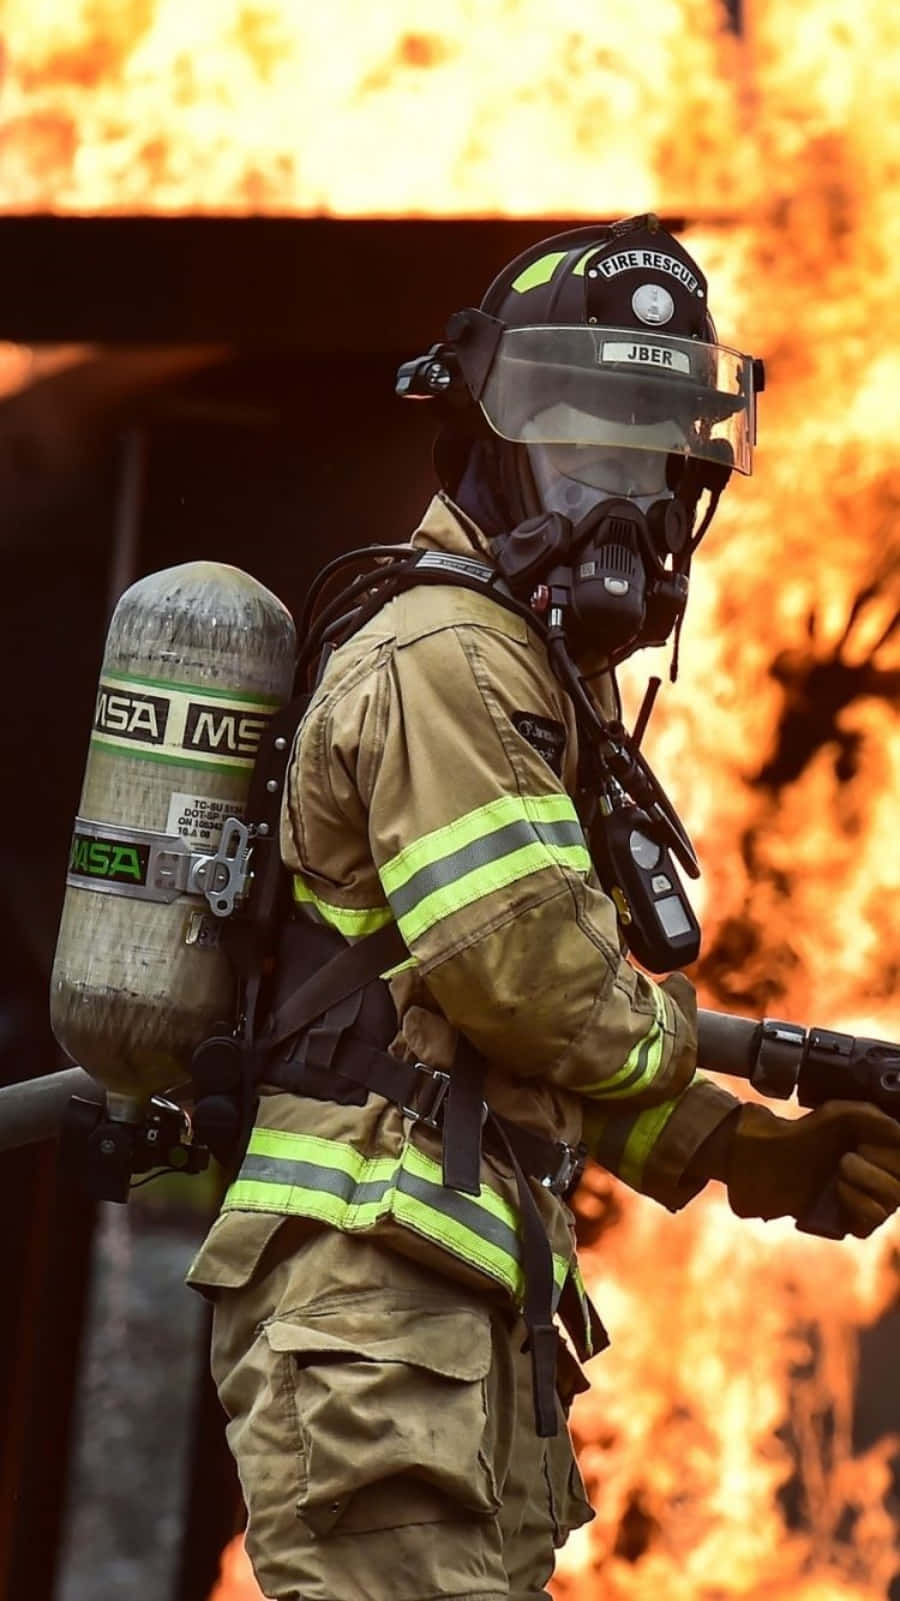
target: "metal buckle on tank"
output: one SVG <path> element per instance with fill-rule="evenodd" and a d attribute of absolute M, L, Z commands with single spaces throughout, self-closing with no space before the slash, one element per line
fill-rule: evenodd
<path fill-rule="evenodd" d="M 248 827 L 235 817 L 227 817 L 223 823 L 218 848 L 213 855 L 191 855 L 187 892 L 204 895 L 214 916 L 227 917 L 234 911 L 236 901 L 243 897 L 247 889 L 250 836 Z"/>
<path fill-rule="evenodd" d="M 236 817 L 227 817 L 223 823 L 219 843 L 215 853 L 191 851 L 190 843 L 181 836 L 78 817 L 75 826 L 67 883 L 78 888 L 168 905 L 185 894 L 204 898 L 213 914 L 220 919 L 231 914 L 237 901 L 245 895 L 249 885 L 250 829 Z"/>

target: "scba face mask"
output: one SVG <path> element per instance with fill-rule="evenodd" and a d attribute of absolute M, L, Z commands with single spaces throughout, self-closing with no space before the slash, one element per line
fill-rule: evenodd
<path fill-rule="evenodd" d="M 589 650 L 614 665 L 640 646 L 664 644 L 684 612 L 688 591 L 686 560 L 689 550 L 687 517 L 683 506 L 670 491 L 643 497 L 615 496 L 589 489 L 595 504 L 576 524 L 551 506 L 527 519 L 493 544 L 498 566 L 513 595 L 526 599 L 537 609 L 558 614 L 570 648 L 578 655 Z"/>
<path fill-rule="evenodd" d="M 556 511 L 578 524 L 602 499 L 625 496 L 645 510 L 658 498 L 672 498 L 666 479 L 666 455 L 655 451 L 584 445 L 566 446 L 528 446 L 528 458 L 536 492 L 543 510 Z"/>
<path fill-rule="evenodd" d="M 685 507 L 677 501 L 670 480 L 683 471 L 681 457 L 671 462 L 665 447 L 673 443 L 671 430 L 659 424 L 636 426 L 610 423 L 605 432 L 622 443 L 548 443 L 524 445 L 516 451 L 522 503 L 533 513 L 524 530 L 528 542 L 544 517 L 551 516 L 560 561 L 551 586 L 564 605 L 569 643 L 576 652 L 599 650 L 612 664 L 642 645 L 662 644 L 683 615 L 688 590 L 689 528 Z M 508 582 L 521 582 L 509 572 L 523 551 L 523 533 L 518 528 L 498 544 L 498 560 Z M 545 435 L 560 428 L 550 409 L 528 429 Z M 576 423 L 570 412 L 566 427 L 589 438 L 591 418 Z"/>
<path fill-rule="evenodd" d="M 489 507 L 496 560 L 515 595 L 543 605 L 549 592 L 573 649 L 587 644 L 614 663 L 642 645 L 661 643 L 676 627 L 684 611 L 691 558 L 732 472 L 750 473 L 756 425 L 755 396 L 763 386 L 762 363 L 720 344 L 707 305 L 707 279 L 680 242 L 649 215 L 616 224 L 580 229 L 540 242 L 501 271 L 479 307 L 456 312 L 447 325 L 447 341 L 399 370 L 397 393 L 440 401 L 448 420 L 435 452 L 439 475 L 451 497 L 462 487 L 464 512 Z M 694 528 L 704 491 L 709 497 L 696 534 Z M 472 473 L 475 462 L 485 472 L 483 489 Z"/>
<path fill-rule="evenodd" d="M 614 664 L 641 646 L 662 644 L 679 624 L 687 601 L 690 559 L 733 468 L 749 471 L 752 450 L 754 406 L 752 363 L 737 353 L 695 338 L 650 336 L 637 340 L 610 326 L 547 326 L 506 330 L 499 338 L 480 394 L 480 407 L 517 482 L 513 499 L 531 515 L 525 519 L 529 543 L 540 515 L 555 517 L 554 554 L 572 568 L 567 582 L 559 559 L 553 581 L 570 647 L 578 653 L 588 648 Z M 524 547 L 518 527 L 497 544 L 498 561 L 509 583 L 521 582 L 517 560 Z M 711 505 L 696 537 L 691 532 L 702 491 L 709 491 Z"/>

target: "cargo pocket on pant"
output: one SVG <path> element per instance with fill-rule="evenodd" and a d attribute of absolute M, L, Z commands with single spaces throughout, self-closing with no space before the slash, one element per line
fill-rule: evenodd
<path fill-rule="evenodd" d="M 492 1466 L 483 1450 L 486 1416 L 485 1384 L 492 1358 L 490 1324 L 477 1311 L 399 1307 L 380 1299 L 370 1311 L 356 1302 L 315 1316 L 307 1308 L 294 1319 L 283 1314 L 263 1325 L 270 1349 L 289 1367 L 281 1381 L 292 1386 L 300 1450 L 300 1489 L 296 1511 L 313 1534 L 324 1535 L 339 1522 L 351 1498 L 366 1487 L 396 1478 L 398 1502 L 402 1502 L 404 1481 L 423 1484 L 462 1509 L 466 1516 L 493 1516 L 500 1504 Z M 426 1521 L 413 1496 L 407 1516 L 399 1504 L 396 1523 Z"/>
<path fill-rule="evenodd" d="M 554 1526 L 554 1545 L 563 1546 L 571 1531 L 594 1519 L 595 1514 L 589 1502 L 567 1423 L 557 1436 L 548 1442 L 548 1471 Z M 560 1345 L 557 1386 L 564 1415 L 567 1420 L 575 1396 L 586 1391 L 590 1386 L 580 1365 L 566 1347 Z"/>

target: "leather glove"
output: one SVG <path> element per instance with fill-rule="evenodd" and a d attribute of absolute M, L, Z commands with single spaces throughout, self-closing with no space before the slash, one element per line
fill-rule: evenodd
<path fill-rule="evenodd" d="M 770 1219 L 787 1215 L 802 1220 L 833 1178 L 847 1229 L 855 1237 L 866 1238 L 900 1207 L 900 1126 L 879 1109 L 862 1102 L 829 1101 L 801 1118 L 789 1121 L 754 1103 L 747 1103 L 715 1131 L 695 1155 L 690 1168 L 691 1176 L 725 1179 L 730 1206 L 737 1216 Z"/>

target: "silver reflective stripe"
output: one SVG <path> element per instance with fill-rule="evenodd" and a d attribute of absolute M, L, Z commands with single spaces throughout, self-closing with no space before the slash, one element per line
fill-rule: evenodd
<path fill-rule="evenodd" d="M 391 894 L 391 903 L 394 914 L 398 919 L 410 911 L 429 894 L 453 884 L 466 874 L 507 856 L 513 851 L 533 844 L 536 838 L 548 846 L 582 846 L 585 842 L 583 832 L 577 819 L 552 823 L 521 819 L 508 824 L 423 867 L 401 887 Z"/>
<path fill-rule="evenodd" d="M 443 571 L 473 578 L 488 585 L 497 576 L 495 569 L 482 562 L 462 556 L 436 551 L 424 553 L 416 563 L 418 569 Z"/>
<path fill-rule="evenodd" d="M 485 1184 L 477 1196 L 464 1195 L 443 1185 L 441 1165 L 409 1142 L 394 1156 L 366 1156 L 345 1141 L 258 1127 L 253 1130 L 240 1172 L 226 1193 L 222 1211 L 259 1211 L 315 1218 L 345 1232 L 371 1231 L 387 1219 L 413 1231 L 503 1286 L 516 1301 L 521 1302 L 524 1286 L 517 1208 Z M 554 1253 L 553 1264 L 557 1296 L 569 1271 L 569 1260 Z"/>
<path fill-rule="evenodd" d="M 283 1158 L 248 1155 L 241 1167 L 241 1176 L 244 1180 L 324 1191 L 358 1207 L 382 1201 L 392 1189 L 420 1200 L 477 1233 L 518 1262 L 520 1254 L 517 1230 L 459 1192 L 448 1190 L 442 1184 L 414 1174 L 401 1166 L 390 1176 L 359 1182 L 349 1173 L 315 1163 Z"/>

